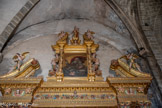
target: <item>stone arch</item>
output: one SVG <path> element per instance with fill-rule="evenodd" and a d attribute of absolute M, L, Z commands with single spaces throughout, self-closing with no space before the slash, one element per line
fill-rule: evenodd
<path fill-rule="evenodd" d="M 0 35 L 0 51 L 1 53 L 7 43 L 11 38 L 14 32 L 25 17 L 32 9 L 40 0 L 30 0 L 26 2 L 26 3 L 19 11 L 12 19 Z"/>

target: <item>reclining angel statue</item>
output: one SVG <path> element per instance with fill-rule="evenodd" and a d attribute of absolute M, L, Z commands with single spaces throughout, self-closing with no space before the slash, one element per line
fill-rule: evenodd
<path fill-rule="evenodd" d="M 23 77 L 29 77 L 34 75 L 35 71 L 39 69 L 40 67 L 39 62 L 35 59 L 33 58 L 26 61 L 23 60 L 25 59 L 28 54 L 29 56 L 29 52 L 25 52 L 21 54 L 20 53 L 16 53 L 12 59 L 14 60 L 15 63 L 16 61 L 16 65 L 13 66 L 13 67 L 7 74 L 0 76 L 0 78 L 7 78 L 12 77 L 16 78 Z"/>

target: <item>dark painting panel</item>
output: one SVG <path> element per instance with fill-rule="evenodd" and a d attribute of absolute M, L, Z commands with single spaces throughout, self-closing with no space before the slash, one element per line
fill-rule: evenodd
<path fill-rule="evenodd" d="M 63 69 L 64 76 L 75 77 L 86 77 L 87 75 L 87 66 L 86 68 L 84 61 L 85 63 L 86 58 L 84 57 L 74 57 L 69 64 L 66 60 L 66 65 Z"/>

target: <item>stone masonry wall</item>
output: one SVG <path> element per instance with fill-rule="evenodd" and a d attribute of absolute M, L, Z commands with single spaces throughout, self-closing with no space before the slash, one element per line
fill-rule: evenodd
<path fill-rule="evenodd" d="M 160 0 L 115 0 L 116 2 L 120 7 L 127 15 L 129 18 L 134 24 L 134 25 L 138 27 L 145 37 L 146 40 L 144 40 L 150 48 L 150 51 L 154 54 L 148 54 L 147 59 L 153 75 L 153 78 L 151 88 L 153 92 L 152 93 L 154 97 L 154 102 L 153 102 L 156 107 L 158 107 L 162 106 L 161 99 L 162 101 L 162 96 L 161 98 L 162 92 L 162 51 L 162 25 L 161 27 L 162 21 L 162 1 Z"/>

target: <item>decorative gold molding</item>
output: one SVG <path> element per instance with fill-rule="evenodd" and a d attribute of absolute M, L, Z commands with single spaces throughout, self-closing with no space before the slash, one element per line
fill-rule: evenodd
<path fill-rule="evenodd" d="M 97 59 L 95 53 L 99 45 L 95 44 L 92 39 L 94 32 L 88 30 L 83 36 L 83 44 L 80 44 L 78 35 L 78 29 L 71 42 L 72 46 L 68 44 L 68 33 L 63 32 L 59 33 L 60 39 L 52 47 L 56 54 L 58 54 L 55 59 L 55 66 L 57 63 L 58 67 L 56 71 L 55 76 L 47 77 L 47 81 L 43 81 L 43 78 L 39 78 L 25 77 L 28 75 L 34 70 L 38 69 L 40 65 L 38 65 L 31 69 L 27 68 L 27 70 L 22 67 L 22 73 L 16 74 L 15 77 L 7 77 L 0 79 L 0 85 L 1 91 L 3 96 L 0 98 L 1 104 L 6 106 L 12 103 L 17 104 L 21 106 L 30 104 L 30 106 L 35 107 L 94 107 L 111 107 L 115 108 L 122 107 L 129 107 L 132 105 L 146 106 L 149 107 L 151 102 L 147 99 L 147 94 L 148 88 L 151 82 L 152 78 L 149 74 L 143 73 L 139 71 L 134 69 L 127 64 L 121 61 L 121 58 L 113 61 L 110 68 L 122 76 L 118 77 L 107 77 L 106 81 L 103 80 L 103 77 L 97 75 L 94 68 L 94 63 L 98 70 L 98 65 L 99 67 L 98 61 L 96 64 Z M 82 55 L 86 57 L 87 61 L 83 64 L 87 64 L 88 70 L 87 76 L 83 77 L 65 77 L 63 71 L 63 66 L 65 65 L 64 60 L 68 55 L 68 60 L 74 56 L 72 55 L 78 56 Z M 24 64 L 24 66 L 31 63 L 31 61 Z M 69 57 L 69 54 L 73 56 Z"/>

